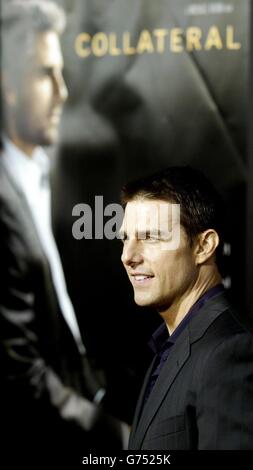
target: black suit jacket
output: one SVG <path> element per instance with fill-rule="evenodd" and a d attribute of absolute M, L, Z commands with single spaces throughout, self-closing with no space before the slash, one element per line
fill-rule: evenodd
<path fill-rule="evenodd" d="M 79 418 L 84 412 L 84 397 L 93 400 L 95 394 L 101 386 L 95 379 L 86 356 L 81 354 L 60 309 L 47 258 L 44 253 L 26 199 L 4 167 L 0 156 L 0 361 L 1 365 L 0 380 L 0 426 L 5 437 L 5 443 L 9 442 L 15 447 L 20 443 L 43 443 L 43 448 L 50 444 L 55 446 L 57 441 L 63 451 L 65 441 L 68 447 L 79 443 L 83 449 L 104 447 L 107 441 L 103 433 L 104 429 L 100 416 L 101 431 L 99 425 L 87 434 L 80 428 Z M 106 423 L 106 428 L 110 446 L 110 437 L 115 446 L 121 448 L 119 434 L 110 431 Z"/>
<path fill-rule="evenodd" d="M 224 294 L 218 294 L 204 305 L 177 339 L 150 395 L 143 408 L 143 400 L 146 387 L 152 368 L 153 362 L 146 376 L 137 406 L 129 444 L 130 449 L 182 450 L 213 449 L 222 450 L 253 449 L 253 337 L 248 327 L 244 326 L 230 307 Z"/>

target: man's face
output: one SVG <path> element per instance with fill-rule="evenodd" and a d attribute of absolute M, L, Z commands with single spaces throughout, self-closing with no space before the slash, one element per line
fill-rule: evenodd
<path fill-rule="evenodd" d="M 34 47 L 34 51 L 25 65 L 24 72 L 20 78 L 19 89 L 14 92 L 15 99 L 11 114 L 14 128 L 18 138 L 23 141 L 35 145 L 49 145 L 55 142 L 58 136 L 58 131 L 63 104 L 67 97 L 67 90 L 62 76 L 63 60 L 58 35 L 52 31 L 39 33 L 35 36 Z"/>
<path fill-rule="evenodd" d="M 168 239 L 168 233 L 178 221 L 174 222 L 172 215 L 172 204 L 161 200 L 153 200 L 143 199 L 129 202 L 126 207 L 125 214 L 120 233 L 123 243 L 122 261 L 134 290 L 134 298 L 136 303 L 141 306 L 153 306 L 160 312 L 165 311 L 189 293 L 198 275 L 194 257 L 194 253 L 183 227 L 179 225 L 180 231 L 180 240 L 177 247 L 173 249 L 172 241 Z M 169 214 L 167 218 L 158 216 L 161 212 Z"/>

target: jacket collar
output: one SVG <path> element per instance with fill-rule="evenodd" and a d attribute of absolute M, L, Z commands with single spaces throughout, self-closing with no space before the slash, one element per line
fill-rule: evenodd
<path fill-rule="evenodd" d="M 190 344 L 192 344 L 201 338 L 209 327 L 216 319 L 218 316 L 226 310 L 231 308 L 228 302 L 226 297 L 225 292 L 220 292 L 220 293 L 211 298 L 199 311 L 189 324 L 189 338 Z"/>
<path fill-rule="evenodd" d="M 15 212 L 15 219 L 19 220 L 18 226 L 22 227 L 24 223 L 29 226 L 29 230 L 26 231 L 25 235 L 29 240 L 30 244 L 35 252 L 46 261 L 46 256 L 38 235 L 36 227 L 34 223 L 30 208 L 27 201 L 25 196 L 22 190 L 16 182 L 3 163 L 2 159 L 0 154 L 0 192 L 4 194 L 4 198 L 8 201 L 8 210 Z M 4 217 L 4 214 L 1 215 Z"/>

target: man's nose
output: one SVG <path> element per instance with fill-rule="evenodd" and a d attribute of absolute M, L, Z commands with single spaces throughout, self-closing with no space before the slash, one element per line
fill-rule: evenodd
<path fill-rule="evenodd" d="M 121 258 L 122 262 L 125 266 L 129 266 L 136 265 L 140 264 L 143 260 L 142 249 L 141 251 L 140 243 L 136 240 L 126 240 L 124 244 L 124 245 Z"/>
<path fill-rule="evenodd" d="M 55 77 L 55 93 L 57 96 L 60 102 L 63 103 L 65 102 L 68 96 L 68 92 L 65 81 L 61 72 L 59 72 Z"/>

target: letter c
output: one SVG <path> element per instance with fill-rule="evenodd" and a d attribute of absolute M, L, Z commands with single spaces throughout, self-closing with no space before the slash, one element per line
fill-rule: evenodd
<path fill-rule="evenodd" d="M 89 56 L 91 52 L 91 51 L 90 47 L 85 47 L 85 43 L 87 43 L 89 44 L 91 40 L 91 36 L 88 33 L 84 32 L 83 32 L 76 37 L 75 44 L 75 50 L 78 56 L 85 58 Z"/>

